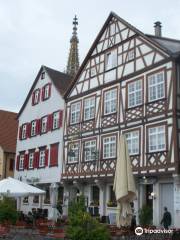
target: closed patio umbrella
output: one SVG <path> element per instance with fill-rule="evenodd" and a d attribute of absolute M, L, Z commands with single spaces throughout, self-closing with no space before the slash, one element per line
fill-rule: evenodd
<path fill-rule="evenodd" d="M 125 137 L 121 134 L 120 139 L 118 145 L 118 151 L 116 167 L 115 173 L 114 184 L 113 189 L 115 193 L 117 202 L 117 210 L 118 208 L 117 217 L 117 225 L 118 227 L 123 226 L 128 226 L 131 224 L 132 212 L 130 203 L 134 200 L 136 196 L 136 192 L 135 183 L 132 171 L 130 159 L 128 151 L 128 148 L 127 143 Z"/>
<path fill-rule="evenodd" d="M 38 195 L 45 194 L 45 191 L 44 191 L 40 189 L 23 182 L 13 178 L 9 177 L 0 181 L 0 195 L 4 196 L 13 197 L 23 197 L 33 195 Z"/>

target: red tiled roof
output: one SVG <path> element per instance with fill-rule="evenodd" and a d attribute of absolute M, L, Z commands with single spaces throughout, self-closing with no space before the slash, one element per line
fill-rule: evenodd
<path fill-rule="evenodd" d="M 0 145 L 3 149 L 4 151 L 9 152 L 15 153 L 16 151 L 16 143 L 18 126 L 17 115 L 17 113 L 1 110 L 0 111 Z"/>

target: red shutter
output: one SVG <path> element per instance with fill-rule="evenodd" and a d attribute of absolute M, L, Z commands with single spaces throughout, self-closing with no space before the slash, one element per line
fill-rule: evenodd
<path fill-rule="evenodd" d="M 53 126 L 53 114 L 49 114 L 48 117 L 48 131 L 51 131 Z"/>
<path fill-rule="evenodd" d="M 50 154 L 50 166 L 58 166 L 58 148 L 59 144 L 53 144 L 51 145 Z"/>
<path fill-rule="evenodd" d="M 20 157 L 21 156 L 17 155 L 16 160 L 16 170 L 19 171 L 19 163 Z"/>
<path fill-rule="evenodd" d="M 49 149 L 46 149 L 45 152 L 45 166 L 48 166 L 48 161 Z"/>
<path fill-rule="evenodd" d="M 29 138 L 31 137 L 31 123 L 27 123 L 26 132 L 26 137 Z"/>
<path fill-rule="evenodd" d="M 24 161 L 24 169 L 28 169 L 29 158 L 29 154 L 25 154 Z"/>
<path fill-rule="evenodd" d="M 34 155 L 34 159 L 33 166 L 34 168 L 38 168 L 39 166 L 39 152 L 35 152 Z"/>
<path fill-rule="evenodd" d="M 49 88 L 48 97 L 52 96 L 51 95 L 51 82 L 49 85 Z"/>
<path fill-rule="evenodd" d="M 20 126 L 19 129 L 19 140 L 23 139 L 22 138 L 22 126 Z"/>
<path fill-rule="evenodd" d="M 41 91 L 41 101 L 44 101 L 44 96 L 45 90 L 44 86 Z"/>
<path fill-rule="evenodd" d="M 59 113 L 59 128 L 63 127 L 62 126 L 63 120 L 63 110 L 60 110 Z"/>
<path fill-rule="evenodd" d="M 34 105 L 35 93 L 34 91 L 32 94 L 32 105 Z"/>
<path fill-rule="evenodd" d="M 36 121 L 36 135 L 40 134 L 40 129 L 41 121 L 42 120 L 38 119 Z"/>

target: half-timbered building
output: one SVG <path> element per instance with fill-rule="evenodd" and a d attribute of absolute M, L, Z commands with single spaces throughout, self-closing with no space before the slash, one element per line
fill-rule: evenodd
<path fill-rule="evenodd" d="M 66 102 L 64 133 L 64 158 L 62 178 L 65 188 L 64 196 L 66 209 L 67 203 L 81 192 L 86 196 L 88 207 L 92 214 L 98 213 L 102 216 L 109 216 L 116 211 L 116 205 L 114 193 L 112 188 L 116 163 L 119 135 L 123 134 L 126 136 L 134 175 L 136 180 L 137 198 L 134 202 L 134 209 L 137 216 L 140 208 L 144 205 L 152 206 L 154 224 L 159 225 L 163 214 L 163 207 L 167 206 L 173 217 L 173 225 L 180 226 L 180 192 L 179 163 L 179 138 L 180 78 L 179 63 L 180 41 L 162 37 L 160 21 L 155 23 L 155 35 L 146 35 L 118 16 L 114 13 L 110 13 L 81 66 L 68 91 L 65 96 Z"/>

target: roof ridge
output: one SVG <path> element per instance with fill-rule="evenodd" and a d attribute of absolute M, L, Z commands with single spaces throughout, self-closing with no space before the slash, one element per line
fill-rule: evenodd
<path fill-rule="evenodd" d="M 180 39 L 176 39 L 164 37 L 160 37 L 153 35 L 149 34 L 145 34 L 146 36 L 159 39 L 160 41 L 161 39 L 164 40 L 172 41 L 176 42 L 180 42 Z"/>
<path fill-rule="evenodd" d="M 16 112 L 10 111 L 8 110 L 0 109 L 1 112 L 4 112 L 14 114 L 19 114 Z"/>

